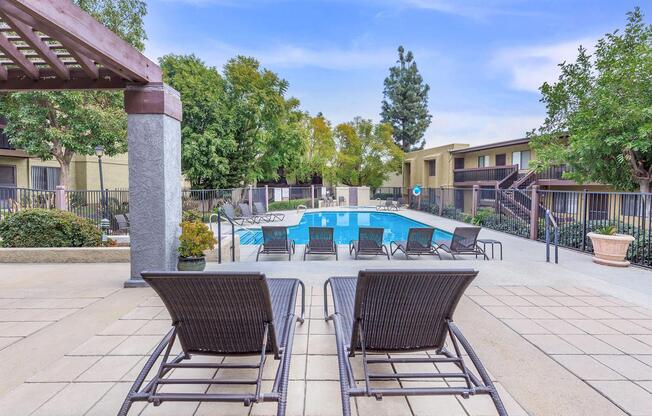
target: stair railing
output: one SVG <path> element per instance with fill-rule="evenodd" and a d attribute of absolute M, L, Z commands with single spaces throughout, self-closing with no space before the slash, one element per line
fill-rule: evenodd
<path fill-rule="evenodd" d="M 230 249 L 231 255 L 231 261 L 235 263 L 235 224 L 226 214 L 222 215 L 221 213 L 221 209 L 218 209 L 217 213 L 214 213 L 209 216 L 209 226 L 212 232 L 213 228 L 213 218 L 217 216 L 217 229 L 218 251 L 218 264 L 222 263 L 221 262 L 222 252 L 221 247 L 222 243 L 221 226 L 222 218 L 224 218 L 230 223 L 231 227 L 231 245 Z"/>
<path fill-rule="evenodd" d="M 546 249 L 546 262 L 550 262 L 550 243 L 551 245 L 550 236 L 550 227 L 552 226 L 554 234 L 554 250 L 555 264 L 558 264 L 558 253 L 559 235 L 559 231 L 557 223 L 554 217 L 551 213 L 549 209 L 546 209 L 545 220 L 545 227 Z"/>

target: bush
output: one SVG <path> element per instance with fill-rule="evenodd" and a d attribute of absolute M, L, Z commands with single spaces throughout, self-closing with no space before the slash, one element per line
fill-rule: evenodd
<path fill-rule="evenodd" d="M 295 200 L 272 202 L 270 204 L 269 202 L 268 211 L 275 211 L 292 210 L 296 209 L 300 205 L 304 205 L 307 207 L 309 207 L 311 203 L 311 199 L 295 199 Z"/>
<path fill-rule="evenodd" d="M 185 222 L 203 222 L 203 217 L 201 213 L 197 211 L 193 210 L 189 210 L 187 211 L 183 211 L 182 214 L 182 221 Z"/>
<path fill-rule="evenodd" d="M 180 243 L 178 248 L 178 252 L 181 257 L 202 257 L 204 251 L 209 249 L 213 250 L 217 241 L 213 233 L 206 224 L 199 222 L 185 221 L 180 224 L 182 230 L 179 239 Z"/>
<path fill-rule="evenodd" d="M 483 208 L 478 210 L 476 214 L 472 219 L 471 223 L 474 225 L 479 226 L 486 226 L 486 224 L 492 219 L 490 218 L 496 214 L 491 210 L 486 208 Z"/>
<path fill-rule="evenodd" d="M 101 246 L 102 234 L 93 222 L 69 212 L 57 210 L 35 209 L 26 209 L 6 216 L 0 223 L 0 245 L 4 247 L 92 247 Z"/>

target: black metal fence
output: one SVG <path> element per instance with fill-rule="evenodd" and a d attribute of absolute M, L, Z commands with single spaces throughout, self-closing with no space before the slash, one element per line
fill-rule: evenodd
<path fill-rule="evenodd" d="M 0 217 L 12 212 L 27 208 L 39 208 L 50 209 L 55 208 L 55 195 L 54 191 L 38 190 L 24 188 L 6 187 L 0 188 Z"/>
<path fill-rule="evenodd" d="M 125 214 L 129 214 L 129 192 L 126 190 L 75 190 L 65 192 L 68 210 L 83 218 L 86 218 L 92 221 L 99 227 L 102 219 L 107 218 L 110 222 L 110 228 L 114 233 L 120 229 L 115 215 Z"/>

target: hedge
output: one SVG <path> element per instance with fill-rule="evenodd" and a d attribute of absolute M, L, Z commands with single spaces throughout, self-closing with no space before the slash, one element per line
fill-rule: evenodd
<path fill-rule="evenodd" d="M 0 246 L 5 247 L 96 247 L 102 244 L 102 233 L 91 220 L 79 217 L 73 213 L 59 210 L 33 209 L 26 209 L 15 213 L 7 215 L 0 223 Z"/>
<path fill-rule="evenodd" d="M 311 199 L 296 199 L 294 200 L 284 201 L 270 202 L 268 206 L 268 211 L 276 211 L 291 210 L 295 210 L 299 205 L 303 205 L 307 207 L 311 206 Z"/>

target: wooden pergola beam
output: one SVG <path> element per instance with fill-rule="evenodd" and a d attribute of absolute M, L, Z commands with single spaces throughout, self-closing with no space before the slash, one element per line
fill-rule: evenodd
<path fill-rule="evenodd" d="M 8 78 L 8 71 L 6 67 L 4 65 L 0 64 L 0 81 L 6 81 Z"/>
<path fill-rule="evenodd" d="M 0 0 L 0 10 L 47 35 L 61 42 L 68 50 L 85 56 L 115 72 L 126 79 L 141 83 L 156 82 L 162 82 L 162 72 L 159 67 L 122 39 L 70 1 L 32 0 Z"/>
<path fill-rule="evenodd" d="M 13 43 L 8 40 L 4 34 L 0 34 L 0 50 L 4 53 L 7 58 L 11 59 L 13 63 L 21 68 L 29 78 L 34 79 L 39 79 L 39 73 L 38 69 L 23 53 L 19 51 Z"/>
<path fill-rule="evenodd" d="M 0 16 L 21 38 L 27 44 L 46 62 L 59 77 L 65 80 L 69 80 L 70 78 L 69 70 L 65 65 L 51 49 L 48 44 L 41 40 L 41 38 L 34 32 L 33 28 L 7 14 L 0 11 Z"/>
<path fill-rule="evenodd" d="M 90 79 L 95 80 L 99 79 L 99 69 L 97 65 L 93 61 L 87 57 L 77 52 L 73 51 L 69 51 L 72 57 L 73 57 Z"/>
<path fill-rule="evenodd" d="M 69 68 L 71 78 L 67 81 L 57 77 L 51 69 L 41 69 L 41 78 L 35 80 L 26 78 L 20 69 L 11 69 L 7 70 L 7 79 L 0 82 L 0 90 L 4 91 L 67 90 L 71 90 L 124 89 L 128 82 L 112 73 L 110 70 L 103 68 L 99 70 L 99 75 L 97 79 L 91 79 L 87 77 L 84 70 L 80 68 Z"/>

